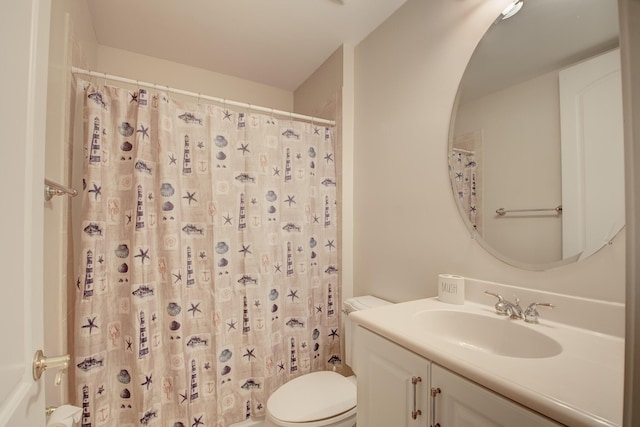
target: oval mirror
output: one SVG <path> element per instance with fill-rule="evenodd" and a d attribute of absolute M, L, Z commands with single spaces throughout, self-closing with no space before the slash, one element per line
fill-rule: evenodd
<path fill-rule="evenodd" d="M 503 261 L 522 268 L 541 270 L 584 259 L 609 242 L 624 227 L 624 187 L 622 115 L 617 0 L 524 0 L 519 11 L 506 19 L 505 12 L 501 14 L 479 43 L 463 75 L 452 114 L 449 142 L 449 169 L 453 193 L 464 221 L 480 244 Z"/>

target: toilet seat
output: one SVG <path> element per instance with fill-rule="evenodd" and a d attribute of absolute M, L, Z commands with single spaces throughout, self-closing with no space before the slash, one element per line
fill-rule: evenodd
<path fill-rule="evenodd" d="M 329 371 L 322 371 L 306 374 L 286 383 L 276 390 L 268 400 L 266 409 L 267 417 L 279 426 L 302 426 L 309 427 L 322 426 L 348 418 L 355 414 L 357 398 L 355 382 L 335 372 Z"/>

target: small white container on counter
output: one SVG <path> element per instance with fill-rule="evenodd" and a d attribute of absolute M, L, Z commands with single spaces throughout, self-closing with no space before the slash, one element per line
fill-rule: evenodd
<path fill-rule="evenodd" d="M 449 274 L 440 274 L 438 277 L 438 296 L 439 300 L 446 303 L 462 305 L 465 299 L 465 279 L 461 276 Z"/>

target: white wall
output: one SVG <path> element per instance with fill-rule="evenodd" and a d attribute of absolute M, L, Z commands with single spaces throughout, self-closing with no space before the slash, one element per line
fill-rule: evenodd
<path fill-rule="evenodd" d="M 617 302 L 624 302 L 625 239 L 623 232 L 607 247 L 585 261 L 545 272 L 527 271 L 512 267 L 491 256 L 472 239 L 460 218 L 451 193 L 447 170 L 447 147 L 449 120 L 459 81 L 476 44 L 508 1 L 473 0 L 454 2 L 446 0 L 409 0 L 396 13 L 355 48 L 355 89 L 354 232 L 354 294 L 372 294 L 394 301 L 401 301 L 436 295 L 437 274 L 444 272 L 547 291 Z"/>

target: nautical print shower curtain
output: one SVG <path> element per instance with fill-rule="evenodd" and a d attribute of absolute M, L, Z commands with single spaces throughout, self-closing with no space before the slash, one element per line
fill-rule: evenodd
<path fill-rule="evenodd" d="M 477 232 L 481 233 L 478 221 L 477 196 L 478 198 L 477 165 L 474 155 L 453 150 L 450 155 L 450 172 L 452 175 L 452 184 L 454 187 L 454 193 L 457 197 L 472 226 Z"/>
<path fill-rule="evenodd" d="M 82 426 L 227 426 L 251 416 L 264 415 L 267 398 L 276 387 L 305 372 L 330 369 L 341 365 L 336 182 L 333 129 L 305 123 L 211 105 L 178 102 L 165 93 L 79 83 L 85 91 L 84 121 L 85 133 L 82 236 L 77 281 L 74 367 L 77 404 L 83 407 Z"/>

